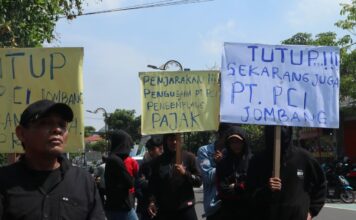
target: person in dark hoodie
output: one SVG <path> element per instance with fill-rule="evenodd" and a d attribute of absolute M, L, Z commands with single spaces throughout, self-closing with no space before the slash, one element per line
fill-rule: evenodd
<path fill-rule="evenodd" d="M 249 160 L 251 157 L 250 149 L 248 143 L 245 132 L 239 126 L 234 126 L 228 130 L 225 141 L 226 150 L 225 150 L 223 159 L 217 164 L 217 187 L 218 195 L 222 201 L 221 210 L 221 219 L 228 220 L 238 219 L 243 220 L 247 218 L 247 211 L 248 204 L 247 193 L 245 187 L 246 178 Z"/>
<path fill-rule="evenodd" d="M 110 154 L 106 161 L 105 173 L 104 173 L 106 189 L 106 200 L 105 207 L 107 218 L 109 220 L 137 220 L 138 218 L 134 209 L 134 179 L 137 174 L 138 168 L 137 162 L 129 156 L 133 142 L 129 134 L 122 130 L 118 130 L 111 133 L 111 147 Z"/>
<path fill-rule="evenodd" d="M 251 160 L 248 172 L 247 183 L 247 188 L 251 195 L 251 220 L 265 219 L 276 220 L 310 220 L 318 215 L 325 202 L 326 194 L 326 182 L 324 174 L 318 162 L 312 157 L 310 153 L 301 148 L 292 146 L 291 142 L 292 136 L 292 127 L 281 127 L 281 159 L 280 178 L 274 177 L 272 173 L 273 162 L 274 126 L 266 126 L 265 131 L 266 143 L 266 147 L 265 151 L 253 158 Z"/>
<path fill-rule="evenodd" d="M 164 134 L 163 139 L 164 153 L 153 160 L 151 166 L 152 172 L 149 181 L 149 190 L 150 196 L 149 201 L 148 212 L 152 217 L 156 216 L 160 220 L 197 220 L 197 217 L 194 206 L 195 202 L 193 187 L 198 187 L 202 184 L 201 175 L 197 166 L 194 154 L 182 150 L 182 164 L 176 164 L 176 148 L 181 142 L 181 138 L 180 134 Z"/>
<path fill-rule="evenodd" d="M 137 204 L 136 211 L 138 215 L 140 220 L 145 220 L 154 219 L 149 216 L 149 215 L 147 211 L 148 193 L 148 180 L 150 177 L 152 172 L 151 171 L 151 160 L 161 155 L 163 151 L 162 140 L 158 139 L 157 141 L 155 138 L 151 137 L 146 143 L 145 147 L 146 147 L 149 156 L 146 159 L 140 166 L 139 172 L 138 173 L 138 177 L 136 180 L 136 185 L 135 189 L 137 201 Z"/>

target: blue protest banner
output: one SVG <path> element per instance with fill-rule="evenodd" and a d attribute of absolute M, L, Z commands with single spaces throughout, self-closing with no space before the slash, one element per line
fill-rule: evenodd
<path fill-rule="evenodd" d="M 310 127 L 339 128 L 339 96 L 340 78 L 339 74 L 340 58 L 339 47 L 311 46 L 271 45 L 240 43 L 225 43 L 221 71 L 221 90 L 220 121 L 248 124 L 275 125 L 280 125 Z"/>

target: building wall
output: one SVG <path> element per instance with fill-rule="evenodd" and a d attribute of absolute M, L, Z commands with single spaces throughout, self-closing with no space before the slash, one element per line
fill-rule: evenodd
<path fill-rule="evenodd" d="M 344 149 L 345 155 L 349 157 L 355 164 L 356 162 L 356 119 L 352 119 L 354 120 L 345 120 L 343 124 L 343 133 L 344 131 L 343 139 Z"/>

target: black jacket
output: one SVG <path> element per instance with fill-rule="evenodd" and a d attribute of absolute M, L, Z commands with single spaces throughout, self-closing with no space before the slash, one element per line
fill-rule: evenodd
<path fill-rule="evenodd" d="M 106 193 L 106 198 L 105 209 L 111 211 L 128 211 L 134 208 L 134 196 L 131 192 L 130 194 L 128 190 L 134 186 L 134 179 L 127 170 L 124 161 L 129 155 L 133 142 L 131 136 L 126 132 L 122 130 L 116 130 L 112 132 L 110 139 L 111 145 L 111 152 L 109 157 L 107 158 L 104 176 L 105 177 Z"/>
<path fill-rule="evenodd" d="M 273 141 L 267 141 L 267 149 L 262 154 L 257 155 L 251 160 L 248 172 L 247 187 L 250 192 L 252 197 L 251 202 L 251 210 L 252 219 L 295 220 L 305 220 L 309 211 L 313 217 L 317 215 L 325 203 L 326 193 L 326 183 L 324 174 L 318 163 L 309 152 L 301 148 L 290 146 L 290 140 L 283 139 L 283 129 L 282 131 L 282 144 L 281 163 L 280 176 L 282 183 L 282 190 L 276 193 L 272 193 L 268 186 L 268 180 L 272 175 L 273 157 L 271 145 Z"/>
<path fill-rule="evenodd" d="M 182 158 L 183 164 L 186 168 L 186 172 L 184 176 L 182 176 L 174 172 L 175 154 L 166 149 L 162 155 L 151 161 L 151 175 L 149 179 L 149 190 L 151 195 L 150 199 L 155 201 L 159 209 L 163 212 L 176 211 L 194 205 L 195 201 L 193 187 L 198 187 L 202 184 L 201 175 L 198 169 L 195 156 L 191 153 L 184 151 L 182 153 Z"/>
<path fill-rule="evenodd" d="M 0 219 L 13 220 L 21 219 L 22 220 L 30 220 L 49 219 L 53 220 L 60 219 L 76 220 L 99 219 L 105 219 L 105 216 L 97 189 L 93 179 L 86 171 L 80 168 L 72 166 L 63 156 L 59 158 L 61 164 L 59 169 L 55 171 L 42 172 L 29 169 L 24 162 L 25 158 L 21 159 L 20 161 L 8 166 L 0 168 Z"/>
<path fill-rule="evenodd" d="M 143 163 L 140 166 L 138 174 L 138 178 L 136 179 L 135 186 L 135 195 L 137 199 L 137 203 L 136 212 L 141 214 L 141 218 L 144 219 L 150 219 L 150 218 L 147 211 L 148 203 L 149 192 L 148 189 L 148 181 L 150 177 L 152 172 L 151 169 L 151 161 L 147 161 Z"/>
<path fill-rule="evenodd" d="M 134 204 L 133 203 L 134 195 L 129 193 L 129 189 L 134 186 L 134 178 L 130 175 L 125 166 L 123 159 L 117 154 L 113 153 L 107 158 L 104 177 L 105 177 L 106 192 L 106 198 L 105 209 L 112 211 L 128 211 L 132 209 Z"/>
<path fill-rule="evenodd" d="M 237 126 L 233 126 L 232 128 L 227 131 L 226 139 L 230 136 L 236 134 L 243 138 L 244 146 L 240 154 L 238 155 L 234 154 L 231 150 L 228 145 L 227 139 L 225 145 L 224 155 L 223 159 L 217 164 L 216 172 L 217 186 L 218 195 L 222 201 L 222 214 L 221 218 L 226 220 L 231 219 L 245 219 L 247 207 L 248 207 L 248 197 L 246 189 L 246 179 L 249 162 L 251 156 L 250 149 L 248 141 L 247 136 L 241 128 Z M 234 187 L 231 185 L 234 184 Z"/>

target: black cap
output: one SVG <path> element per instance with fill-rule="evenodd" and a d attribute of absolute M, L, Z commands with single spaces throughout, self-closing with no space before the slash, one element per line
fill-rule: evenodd
<path fill-rule="evenodd" d="M 50 100 L 41 100 L 33 103 L 28 106 L 23 112 L 20 119 L 20 125 L 25 126 L 26 126 L 30 123 L 35 121 L 46 116 L 50 113 L 57 113 L 62 116 L 62 117 L 65 121 L 70 122 L 73 120 L 73 112 L 71 108 L 67 105 L 63 103 L 57 103 Z"/>

